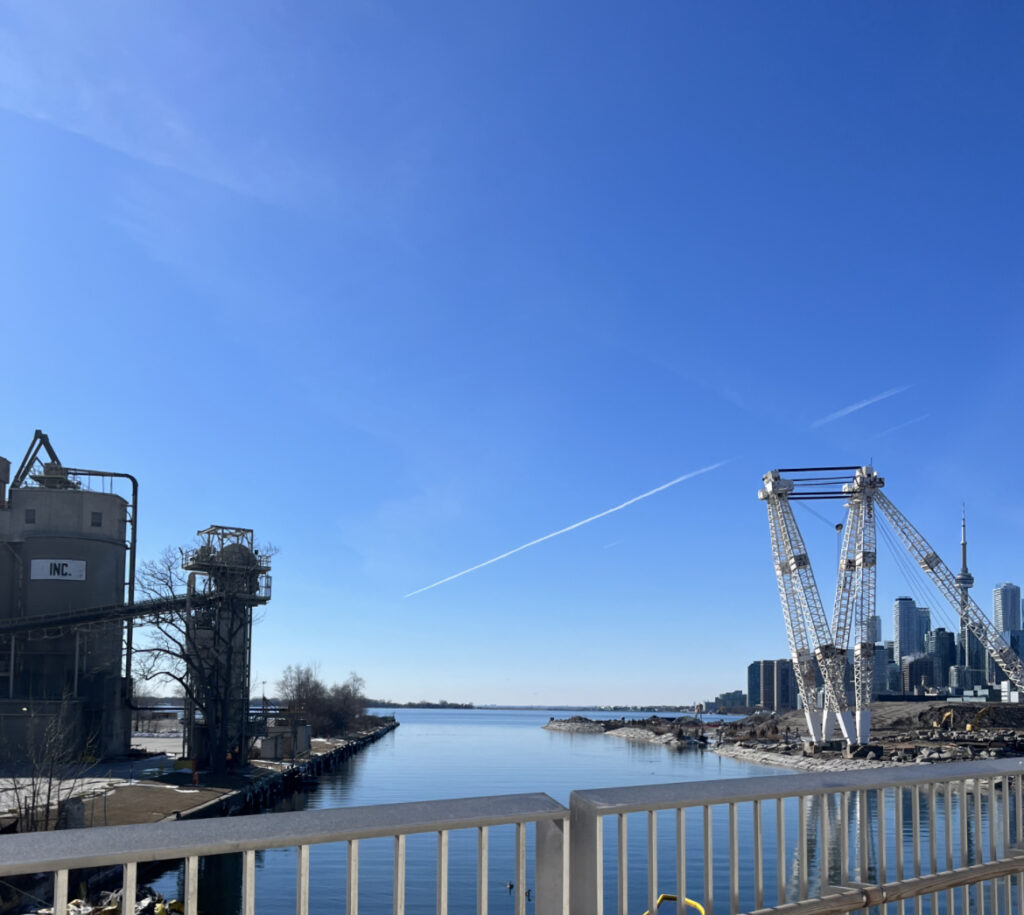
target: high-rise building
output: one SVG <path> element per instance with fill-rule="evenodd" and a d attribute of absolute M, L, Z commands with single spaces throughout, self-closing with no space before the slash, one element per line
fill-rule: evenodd
<path fill-rule="evenodd" d="M 923 651 L 927 635 L 931 630 L 931 624 L 930 609 L 926 607 L 918 607 L 919 638 Z"/>
<path fill-rule="evenodd" d="M 747 705 L 747 695 L 740 690 L 734 690 L 715 696 L 714 704 L 718 709 L 743 707 Z"/>
<path fill-rule="evenodd" d="M 932 685 L 940 688 L 950 686 L 950 668 L 956 664 L 956 643 L 954 634 L 941 627 L 929 632 L 925 639 L 925 647 L 926 653 L 932 660 L 933 669 L 932 680 Z"/>
<path fill-rule="evenodd" d="M 1007 582 L 997 585 L 993 592 L 993 618 L 996 630 L 1001 633 L 1021 629 L 1021 590 L 1019 586 Z"/>
<path fill-rule="evenodd" d="M 933 667 L 931 658 L 924 655 L 905 657 L 901 663 L 902 689 L 903 695 L 923 694 L 924 690 L 934 685 L 932 681 Z"/>
<path fill-rule="evenodd" d="M 774 692 L 774 710 L 779 711 L 797 708 L 797 699 L 798 693 L 793 661 L 789 659 L 779 659 L 774 662 L 775 673 Z"/>
<path fill-rule="evenodd" d="M 758 667 L 759 671 L 758 675 L 760 686 L 760 700 L 759 705 L 763 708 L 771 710 L 775 709 L 775 695 L 776 663 L 773 659 L 754 662 Z"/>
<path fill-rule="evenodd" d="M 871 699 L 876 700 L 880 695 L 888 692 L 887 662 L 884 653 L 880 651 L 874 655 L 873 673 Z"/>
<path fill-rule="evenodd" d="M 755 661 L 748 665 L 747 672 L 747 691 L 749 706 L 756 707 L 762 704 L 761 691 L 761 662 Z"/>
<path fill-rule="evenodd" d="M 924 648 L 923 639 L 922 616 L 913 598 L 904 596 L 896 598 L 893 610 L 894 660 L 897 664 L 901 664 L 903 658 L 923 653 Z"/>
<path fill-rule="evenodd" d="M 881 626 L 881 616 L 877 615 L 872 615 L 868 621 L 868 642 L 879 645 L 882 641 Z"/>

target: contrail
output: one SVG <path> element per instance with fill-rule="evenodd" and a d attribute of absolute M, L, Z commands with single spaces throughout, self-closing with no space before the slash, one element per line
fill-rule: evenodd
<path fill-rule="evenodd" d="M 611 514 L 687 480 L 714 470 L 724 465 L 728 461 L 722 461 L 712 465 L 690 472 L 613 507 L 556 531 L 545 535 L 492 558 L 405 595 L 407 598 L 431 589 L 503 559 L 531 547 Z"/>
<path fill-rule="evenodd" d="M 818 420 L 812 423 L 810 428 L 817 428 L 831 422 L 878 402 L 904 392 L 909 389 L 912 385 L 907 385 L 888 390 L 878 395 L 845 407 Z"/>
<path fill-rule="evenodd" d="M 908 426 L 924 420 L 930 417 L 930 413 L 927 413 L 906 421 L 882 431 L 873 436 L 872 439 L 876 439 L 902 429 Z"/>

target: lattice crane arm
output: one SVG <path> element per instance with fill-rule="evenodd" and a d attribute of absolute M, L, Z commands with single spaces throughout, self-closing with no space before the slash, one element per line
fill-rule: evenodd
<path fill-rule="evenodd" d="M 859 529 L 862 519 L 859 503 L 851 500 L 848 505 L 841 546 L 832 620 L 832 641 L 836 646 L 844 649 L 848 646 L 853 613 L 856 578 L 856 564 L 855 553 Z"/>
<path fill-rule="evenodd" d="M 10 484 L 11 490 L 21 487 L 29 475 L 41 449 L 45 449 L 52 463 L 60 465 L 59 459 L 46 434 L 37 428 L 28 450 Z"/>
<path fill-rule="evenodd" d="M 821 740 L 821 725 L 815 714 L 814 690 L 816 663 L 809 644 L 802 606 L 795 593 L 782 538 L 779 534 L 781 521 L 775 502 L 768 502 L 769 524 L 775 571 L 789 647 L 794 666 L 794 674 L 812 741 L 816 743 Z"/>
<path fill-rule="evenodd" d="M 1024 689 L 1024 666 L 1018 656 L 988 621 L 973 598 L 962 593 L 953 574 L 926 540 L 884 494 L 877 492 L 875 499 L 882 513 L 904 545 L 947 600 L 977 637 L 992 658 L 1018 689 Z"/>
<path fill-rule="evenodd" d="M 820 732 L 812 725 L 812 739 L 817 741 L 819 732 L 824 739 L 829 739 L 833 713 L 839 721 L 844 737 L 849 741 L 853 740 L 853 727 L 843 684 L 845 669 L 845 650 L 839 650 L 833 642 L 805 545 L 788 499 L 794 488 L 792 481 L 782 478 L 779 471 L 772 471 L 763 478 L 764 486 L 758 497 L 768 505 L 772 543 L 787 629 L 803 627 L 818 663 L 825 689 L 825 714 Z M 785 579 L 789 598 L 782 593 Z M 794 666 L 801 661 L 794 650 Z M 809 725 L 813 718 L 808 714 Z"/>

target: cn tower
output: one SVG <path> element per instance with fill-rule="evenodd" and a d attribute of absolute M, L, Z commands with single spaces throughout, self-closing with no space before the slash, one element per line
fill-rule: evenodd
<path fill-rule="evenodd" d="M 977 660 L 976 637 L 968 626 L 968 608 L 970 601 L 969 590 L 974 584 L 974 579 L 968 569 L 967 556 L 965 506 L 962 511 L 961 540 L 961 568 L 955 579 L 960 593 L 960 601 L 959 605 L 961 626 L 958 659 L 959 665 L 966 669 L 970 669 L 975 666 L 971 662 Z"/>

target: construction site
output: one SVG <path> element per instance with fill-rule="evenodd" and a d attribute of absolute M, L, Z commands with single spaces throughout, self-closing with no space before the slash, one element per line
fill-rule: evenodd
<path fill-rule="evenodd" d="M 81 468 L 63 463 L 46 434 L 39 429 L 13 475 L 9 459 L 0 459 L 0 753 L 8 767 L 38 756 L 47 734 L 60 733 L 63 753 L 81 758 L 121 757 L 130 751 L 136 627 L 148 624 L 165 634 L 165 665 L 175 665 L 184 689 L 184 755 L 206 761 L 212 769 L 246 762 L 252 742 L 264 723 L 250 718 L 249 689 L 253 608 L 271 599 L 270 559 L 259 554 L 250 528 L 214 525 L 198 531 L 191 547 L 181 552 L 181 570 L 188 587 L 136 600 L 139 487 L 136 477 L 124 472 Z"/>
<path fill-rule="evenodd" d="M 967 568 L 965 534 L 961 538 L 961 571 L 955 575 L 921 533 L 883 492 L 884 480 L 870 465 L 776 469 L 764 475 L 758 497 L 767 507 L 774 568 L 801 710 L 779 715 L 754 715 L 723 729 L 723 739 L 784 753 L 812 756 L 830 754 L 875 761 L 918 761 L 959 759 L 1024 752 L 1024 705 L 977 702 L 973 695 L 988 697 L 988 689 L 964 690 L 961 696 L 920 702 L 872 702 L 878 644 L 871 624 L 875 616 L 878 534 L 909 581 L 917 574 L 947 608 L 958 626 L 958 651 L 951 672 L 963 683 L 988 659 L 1008 698 L 1019 698 L 1024 687 L 1024 667 L 1007 633 L 998 631 L 969 594 L 974 581 Z M 793 503 L 841 499 L 846 510 L 845 522 L 835 526 L 841 537 L 831 619 L 826 615 L 804 539 L 793 511 Z M 879 515 L 887 525 L 875 526 Z"/>
<path fill-rule="evenodd" d="M 872 703 L 872 742 L 852 752 L 840 742 L 814 745 L 802 738 L 803 710 L 772 714 L 759 714 L 723 724 L 718 728 L 716 749 L 723 754 L 756 762 L 793 768 L 816 769 L 858 768 L 863 765 L 889 765 L 1024 756 L 1024 706 L 1017 704 L 989 703 L 983 704 L 949 703 L 941 699 L 922 702 L 897 701 Z"/>

